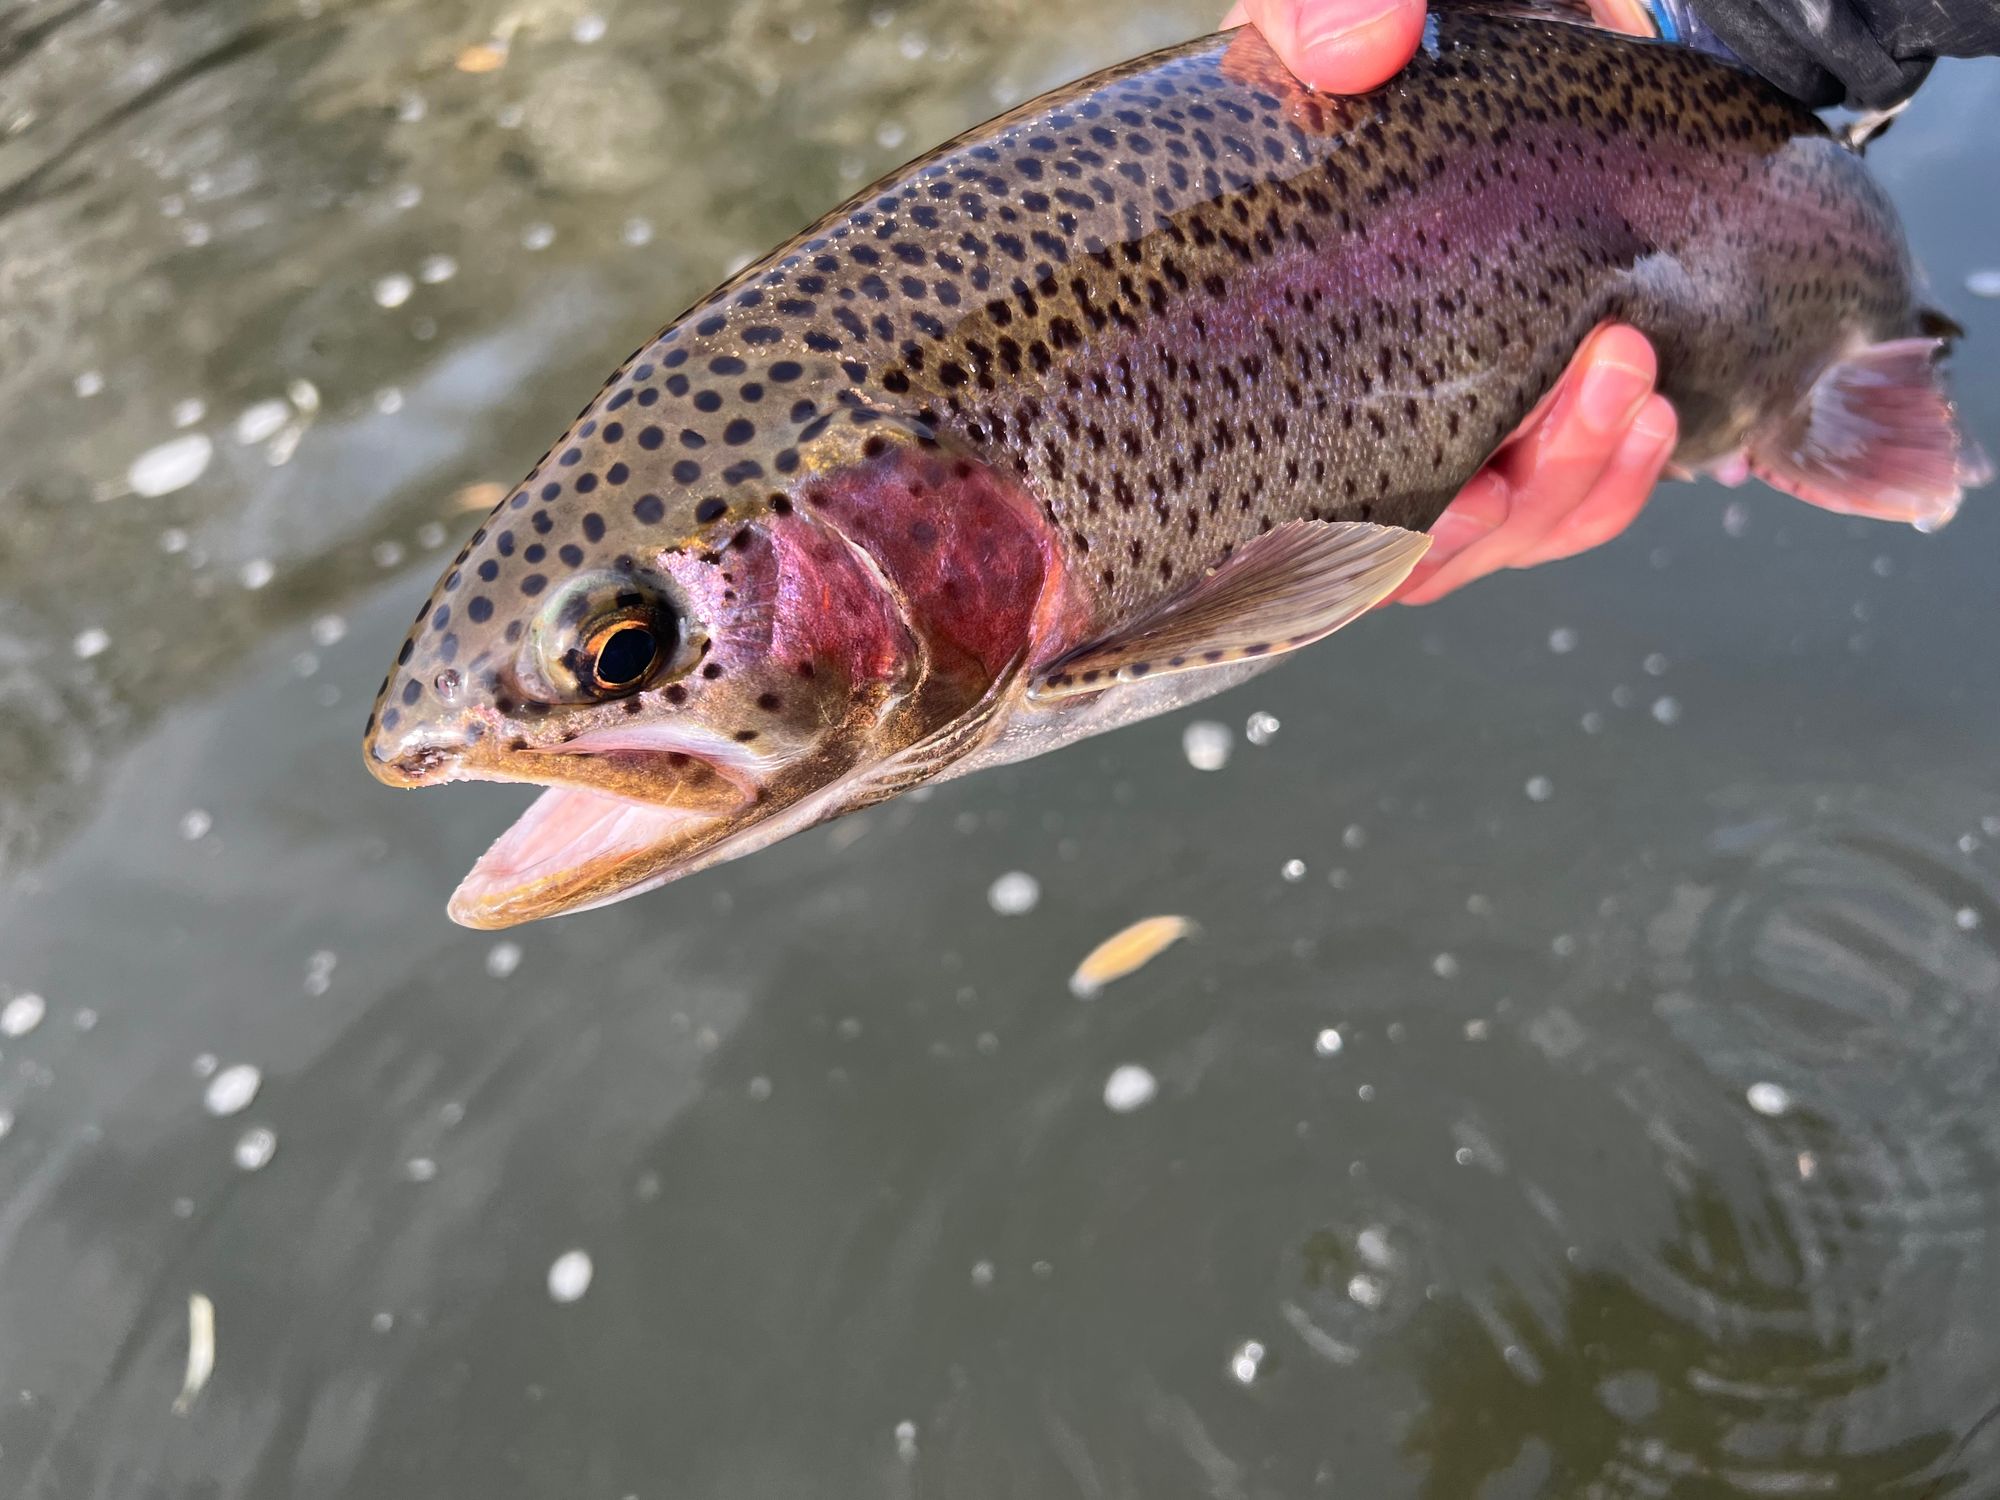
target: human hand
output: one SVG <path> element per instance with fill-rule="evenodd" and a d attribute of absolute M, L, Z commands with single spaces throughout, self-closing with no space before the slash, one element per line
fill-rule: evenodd
<path fill-rule="evenodd" d="M 1653 392 L 1657 364 L 1648 340 L 1634 328 L 1611 324 L 1588 336 L 1558 384 L 1431 527 L 1432 548 L 1393 597 L 1405 603 L 1428 603 L 1489 572 L 1558 560 L 1601 544 L 1623 531 L 1640 512 L 1675 444 L 1676 420 L 1670 404 Z M 1292 72 L 1314 88 L 1337 93 L 1365 93 L 1395 75 L 1416 51 L 1425 21 L 1425 0 L 1239 0 L 1223 24 L 1255 24 Z M 1611 29 L 1642 30 L 1632 0 L 1592 0 L 1599 22 Z"/>

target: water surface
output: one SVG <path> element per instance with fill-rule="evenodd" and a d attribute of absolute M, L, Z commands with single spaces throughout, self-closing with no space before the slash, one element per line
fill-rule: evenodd
<path fill-rule="evenodd" d="M 1999 513 L 1985 496 L 1939 537 L 1842 520 L 1759 490 L 1670 487 L 1630 536 L 1584 560 L 1492 580 L 1436 608 L 1394 611 L 1194 712 L 889 805 L 645 899 L 496 937 L 452 928 L 443 898 L 523 797 L 495 787 L 397 795 L 365 777 L 356 744 L 373 684 L 450 548 L 634 345 L 726 273 L 908 154 L 1033 92 L 1213 21 L 1209 2 L 743 0 L 735 4 L 39 1 L 0 16 L 0 1490 L 32 1500 L 102 1497 L 1223 1496 L 1994 1496 L 2000 1493 L 2000 1238 L 2000 669 Z M 1963 290 L 2000 246 L 1997 68 L 1947 67 L 1875 151 L 1945 304 L 1971 330 L 1957 377 L 1972 428 L 2000 441 L 2000 306 Z M 1200 933 L 1086 1003 L 1065 982 L 1096 941 L 1151 914 L 1188 916 Z M 180 1414 L 192 1292 L 215 1306 L 215 1370 Z M 1227 764 L 1198 770 L 1182 744 L 1191 720 L 1226 727 Z M 1003 915 L 988 892 L 1009 871 L 1034 877 L 1033 909 Z"/>

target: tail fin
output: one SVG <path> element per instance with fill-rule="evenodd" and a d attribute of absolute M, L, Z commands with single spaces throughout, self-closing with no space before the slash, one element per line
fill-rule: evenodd
<path fill-rule="evenodd" d="M 1942 328 L 1930 323 L 1927 335 L 1864 346 L 1822 372 L 1797 410 L 1752 440 L 1747 456 L 1751 471 L 1775 488 L 1834 512 L 1907 522 L 1927 531 L 1949 522 L 1966 489 L 1991 480 L 1994 468 L 1979 447 L 1962 436 L 1936 362 L 1949 341 Z"/>

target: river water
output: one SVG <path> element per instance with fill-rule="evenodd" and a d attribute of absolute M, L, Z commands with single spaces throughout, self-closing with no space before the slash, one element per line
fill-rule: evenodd
<path fill-rule="evenodd" d="M 491 786 L 402 796 L 367 779 L 357 747 L 373 686 L 444 557 L 632 346 L 730 270 L 915 150 L 1040 89 L 1212 22 L 1220 1 L 543 0 L 16 0 L 0 16 L 0 1491 L 33 1500 L 313 1497 L 1611 1497 L 2000 1495 L 2000 1102 L 1999 511 L 1988 493 L 1939 536 L 1836 518 L 1758 489 L 1670 486 L 1631 534 L 1594 555 L 1377 616 L 1301 660 L 1185 714 L 891 804 L 642 900 L 496 937 L 450 926 L 445 895 L 524 797 Z M 1969 327 L 1956 379 L 1972 429 L 2000 444 L 2000 307 L 1966 286 L 2000 261 L 2000 67 L 1948 66 L 1874 151 L 1944 304 Z M 1097 941 L 1149 915 L 1187 917 L 1196 933 L 1087 1002 L 1066 981 Z M 213 1311 L 213 1369 L 190 1368 L 191 1297 Z"/>

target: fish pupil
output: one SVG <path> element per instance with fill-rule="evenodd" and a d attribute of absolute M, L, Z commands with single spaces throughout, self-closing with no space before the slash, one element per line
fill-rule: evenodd
<path fill-rule="evenodd" d="M 652 666 L 658 651 L 657 637 L 650 628 L 638 621 L 613 627 L 598 650 L 594 674 L 600 686 L 612 689 L 630 686 L 638 681 Z"/>

